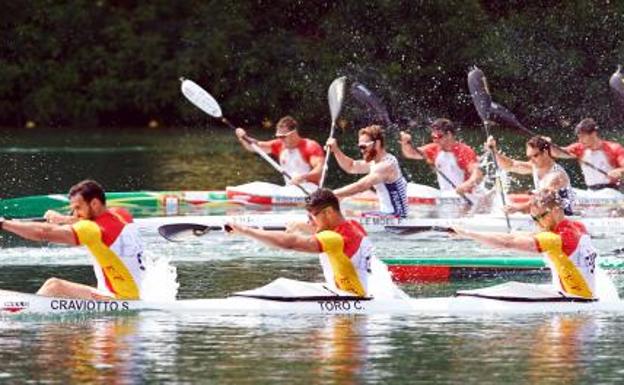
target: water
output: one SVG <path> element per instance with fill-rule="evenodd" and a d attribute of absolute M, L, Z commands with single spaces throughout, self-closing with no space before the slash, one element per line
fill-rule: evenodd
<path fill-rule="evenodd" d="M 44 319 L 0 320 L 0 383 L 206 383 L 241 384 L 320 383 L 351 384 L 423 383 L 440 384 L 550 384 L 619 383 L 622 375 L 621 347 L 624 343 L 624 327 L 617 316 L 605 314 L 534 315 L 520 316 L 411 317 L 386 315 L 364 316 L 219 316 L 146 312 L 122 317 L 102 316 Z M 251 154 L 242 155 L 227 133 L 208 137 L 197 132 L 175 132 L 119 132 L 109 136 L 68 136 L 33 133 L 15 137 L 12 144 L 3 143 L 0 156 L 7 167 L 2 169 L 2 196 L 62 192 L 84 176 L 94 176 L 112 190 L 205 188 L 210 190 L 259 178 L 276 182 L 280 179 Z M 144 235 L 149 254 L 173 259 L 180 285 L 178 298 L 217 297 L 268 283 L 279 276 L 310 281 L 322 279 L 316 256 L 275 250 L 241 238 L 215 233 L 192 242 L 172 244 L 149 232 Z M 0 288 L 33 292 L 51 275 L 92 285 L 95 281 L 85 250 L 10 240 L 4 234 L 0 254 Z M 379 257 L 513 255 L 477 246 L 474 242 L 450 240 L 442 236 L 406 238 L 372 234 Z M 447 296 L 456 290 L 498 283 L 510 279 L 540 283 L 546 279 L 543 274 L 518 275 L 401 286 L 411 296 Z M 622 244 L 622 239 L 595 239 L 596 245 L 604 255 Z M 624 280 L 618 275 L 613 276 L 621 295 L 624 291 Z"/>

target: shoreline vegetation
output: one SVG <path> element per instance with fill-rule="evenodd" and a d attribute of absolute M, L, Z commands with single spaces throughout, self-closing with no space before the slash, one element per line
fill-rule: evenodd
<path fill-rule="evenodd" d="M 563 128 L 591 115 L 605 128 L 621 127 L 623 122 L 609 91 L 608 78 L 624 60 L 624 2 L 604 1 L 489 2 L 479 1 L 347 1 L 343 2 L 309 1 L 175 2 L 93 1 L 79 0 L 67 3 L 32 0 L 6 3 L 0 30 L 3 39 L 0 93 L 0 126 L 17 128 L 122 127 L 205 126 L 205 116 L 180 97 L 178 77 L 183 76 L 196 81 L 216 96 L 239 125 L 259 127 L 290 113 L 305 122 L 328 122 L 326 90 L 334 77 L 346 74 L 350 81 L 361 81 L 382 97 L 395 121 L 423 125 L 432 118 L 446 115 L 465 127 L 477 127 L 479 122 L 465 83 L 469 67 L 476 64 L 486 73 L 494 99 L 506 106 L 527 126 Z M 355 102 L 345 100 L 344 118 L 353 125 L 370 118 Z"/>

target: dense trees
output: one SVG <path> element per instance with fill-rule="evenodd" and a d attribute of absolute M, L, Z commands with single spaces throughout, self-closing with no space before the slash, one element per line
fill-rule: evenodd
<path fill-rule="evenodd" d="M 477 64 L 485 71 L 496 100 L 506 105 L 528 124 L 560 127 L 589 114 L 610 125 L 616 124 L 607 81 L 617 64 L 624 62 L 624 1 L 510 1 L 500 2 L 467 0 L 421 1 L 360 0 L 333 2 L 316 0 L 298 1 L 275 0 L 235 1 L 138 1 L 84 0 L 64 1 L 32 0 L 4 3 L 0 26 L 3 43 L 0 47 L 0 126 L 23 126 L 28 119 L 47 126 L 92 126 L 145 125 L 152 118 L 164 124 L 190 123 L 200 115 L 179 96 L 178 77 L 188 76 L 204 86 L 222 101 L 229 114 L 256 126 L 265 118 L 274 119 L 288 111 L 311 123 L 327 121 L 326 88 L 337 75 L 346 75 L 364 82 L 385 98 L 395 117 L 422 120 L 446 114 L 467 124 L 477 122 L 467 91 L 465 78 L 469 66 Z"/>

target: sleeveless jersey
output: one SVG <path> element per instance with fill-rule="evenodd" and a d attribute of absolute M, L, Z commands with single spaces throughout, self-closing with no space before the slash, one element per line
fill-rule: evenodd
<path fill-rule="evenodd" d="M 347 220 L 333 230 L 324 230 L 315 235 L 321 250 L 320 261 L 327 284 L 334 288 L 346 291 L 358 296 L 367 296 L 368 277 L 371 272 L 370 266 L 373 249 L 372 245 L 363 227 L 357 221 Z"/>
<path fill-rule="evenodd" d="M 372 162 L 370 168 L 370 172 L 374 172 L 375 168 L 379 166 L 382 162 L 388 162 L 395 171 L 398 178 L 392 182 L 388 183 L 381 183 L 374 185 L 380 205 L 380 210 L 383 214 L 387 214 L 402 218 L 407 217 L 408 213 L 407 183 L 401 172 L 397 159 L 392 154 L 388 154 L 378 163 Z"/>
<path fill-rule="evenodd" d="M 324 152 L 321 146 L 315 141 L 310 139 L 302 138 L 296 148 L 290 149 L 285 147 L 283 140 L 277 139 L 270 141 L 271 150 L 271 154 L 278 159 L 280 164 L 284 169 L 288 173 L 292 176 L 305 174 L 312 170 L 312 166 L 310 164 L 310 160 L 313 156 L 324 158 Z M 313 180 L 308 180 L 308 182 L 318 184 L 320 177 Z"/>
<path fill-rule="evenodd" d="M 563 219 L 552 232 L 542 232 L 535 235 L 537 249 L 545 255 L 547 264 L 551 269 L 553 281 L 553 285 L 566 294 L 592 299 L 595 295 L 595 274 L 597 253 L 591 243 L 590 237 L 582 223 Z"/>
<path fill-rule="evenodd" d="M 456 142 L 450 151 L 443 151 L 440 145 L 436 143 L 430 143 L 422 147 L 423 152 L 426 157 L 426 161 L 434 165 L 440 172 L 444 174 L 457 186 L 458 186 L 470 177 L 470 168 L 473 163 L 477 162 L 476 154 L 472 148 L 465 144 L 460 142 Z M 436 173 L 439 186 L 442 191 L 452 190 L 456 189 L 439 173 Z"/>
<path fill-rule="evenodd" d="M 601 141 L 600 148 L 596 150 L 591 149 L 578 142 L 566 147 L 566 150 L 579 159 L 589 163 L 606 172 L 624 165 L 624 147 L 617 143 L 608 141 Z M 585 182 L 588 187 L 596 185 L 606 185 L 613 182 L 609 178 L 598 171 L 582 163 L 580 165 L 583 172 Z"/>
<path fill-rule="evenodd" d="M 78 245 L 85 245 L 92 254 L 92 260 L 98 284 L 98 289 L 109 293 L 117 299 L 140 299 L 140 285 L 145 273 L 145 268 L 142 261 L 143 245 L 139 235 L 137 226 L 132 221 L 131 215 L 125 209 L 110 209 L 93 220 L 80 220 L 71 226 Z"/>

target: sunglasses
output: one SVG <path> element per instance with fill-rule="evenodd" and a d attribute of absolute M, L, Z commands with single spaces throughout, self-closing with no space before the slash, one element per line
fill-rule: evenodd
<path fill-rule="evenodd" d="M 285 138 L 295 132 L 295 130 L 292 130 L 284 134 L 279 134 L 275 135 L 276 138 L 281 139 Z"/>
<path fill-rule="evenodd" d="M 547 210 L 540 214 L 533 216 L 535 215 L 531 215 L 532 220 L 537 223 L 538 223 L 546 216 L 551 212 L 550 209 L 547 209 Z"/>
<path fill-rule="evenodd" d="M 317 216 L 328 208 L 330 206 L 327 206 L 323 207 L 314 211 L 314 212 L 310 210 L 308 213 L 308 218 L 309 222 L 313 222 L 315 221 L 315 217 Z"/>
<path fill-rule="evenodd" d="M 374 141 L 370 141 L 368 142 L 364 142 L 358 143 L 358 147 L 360 151 L 364 151 L 368 148 L 373 144 L 376 142 Z"/>

